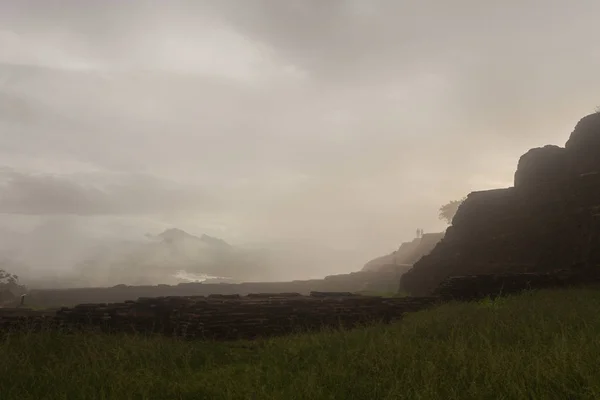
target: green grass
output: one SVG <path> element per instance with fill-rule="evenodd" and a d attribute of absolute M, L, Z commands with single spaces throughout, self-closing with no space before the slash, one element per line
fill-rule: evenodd
<path fill-rule="evenodd" d="M 491 399 L 600 399 L 600 290 L 576 289 L 561 291 L 539 291 L 493 301 L 447 304 L 437 308 L 412 314 L 400 323 L 363 328 L 345 332 L 326 332 L 250 342 L 221 343 L 176 341 L 171 339 L 85 334 L 69 336 L 52 333 L 31 334 L 10 337 L 0 344 L 0 396 L 1 400 L 84 399 L 211 399 L 277 400 L 310 399 L 363 400 L 398 399 Z"/>

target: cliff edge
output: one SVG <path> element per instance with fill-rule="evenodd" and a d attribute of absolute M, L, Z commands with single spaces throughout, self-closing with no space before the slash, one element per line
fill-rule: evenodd
<path fill-rule="evenodd" d="M 425 295 L 431 293 L 440 282 L 449 276 L 509 272 L 540 272 L 568 268 L 595 268 L 600 266 L 600 112 L 585 117 L 578 122 L 565 147 L 551 145 L 529 150 L 519 160 L 512 187 L 471 193 L 459 208 L 445 236 L 430 253 L 419 260 L 400 280 L 400 289 L 415 295 Z"/>
<path fill-rule="evenodd" d="M 437 244 L 444 236 L 444 232 L 438 233 L 428 233 L 419 238 L 416 238 L 411 241 L 402 243 L 398 249 L 391 253 L 374 259 L 366 263 L 362 269 L 362 271 L 375 271 L 388 265 L 394 265 L 410 267 L 422 257 L 430 253 Z"/>

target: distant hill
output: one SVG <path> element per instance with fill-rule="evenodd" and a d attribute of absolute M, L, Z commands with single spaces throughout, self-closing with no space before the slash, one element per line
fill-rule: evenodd
<path fill-rule="evenodd" d="M 402 243 L 398 250 L 386 255 L 374 259 L 365 264 L 362 270 L 365 271 L 375 271 L 387 265 L 398 265 L 411 266 L 415 263 L 422 257 L 430 253 L 440 240 L 444 237 L 445 233 L 441 232 L 442 233 L 431 233 L 425 234 L 420 238 L 416 238 L 409 242 Z"/>
<path fill-rule="evenodd" d="M 204 234 L 200 237 L 195 236 L 188 233 L 180 229 L 176 228 L 172 228 L 166 230 L 160 234 L 155 237 L 161 239 L 166 243 L 172 244 L 179 243 L 186 241 L 191 241 L 195 242 L 199 244 L 201 243 L 205 245 L 210 246 L 232 249 L 232 246 L 223 240 Z M 149 237 L 153 237 L 150 234 Z"/>
<path fill-rule="evenodd" d="M 266 265 L 266 253 L 259 251 L 237 248 L 220 239 L 206 235 L 196 236 L 174 227 L 156 235 L 146 235 L 147 240 L 139 242 L 130 242 L 126 241 L 100 246 L 90 257 L 76 265 L 75 270 L 79 275 L 80 282 L 75 284 L 90 286 L 120 284 L 128 284 L 135 285 L 157 283 L 172 284 L 193 278 L 200 279 L 222 278 L 229 280 L 238 281 L 264 278 L 267 274 Z"/>
<path fill-rule="evenodd" d="M 0 260 L 5 269 L 21 276 L 23 283 L 33 288 L 104 287 L 121 284 L 136 285 L 176 284 L 197 281 L 220 283 L 291 281 L 301 279 L 322 279 L 327 275 L 345 273 L 357 270 L 356 260 L 361 258 L 354 251 L 333 249 L 326 246 L 292 243 L 264 243 L 245 246 L 233 245 L 219 238 L 204 234 L 196 236 L 178 228 L 165 229 L 162 233 L 141 235 L 136 239 L 113 238 L 100 240 L 92 237 L 87 237 L 85 232 L 62 230 L 60 225 L 51 224 L 22 237 L 19 241 L 20 246 L 13 250 L 0 248 Z M 67 243 L 73 243 L 73 248 L 66 249 L 64 238 L 68 238 Z M 49 240 L 56 236 L 62 240 L 58 241 Z M 30 257 L 19 257 L 26 253 Z M 66 267 L 60 268 L 63 263 Z"/>

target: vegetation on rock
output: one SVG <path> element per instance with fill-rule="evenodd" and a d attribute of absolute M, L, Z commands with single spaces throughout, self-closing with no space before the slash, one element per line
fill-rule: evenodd
<path fill-rule="evenodd" d="M 440 207 L 439 212 L 439 219 L 446 221 L 450 226 L 454 217 L 457 212 L 460 205 L 464 202 L 466 198 L 462 198 L 464 199 L 450 201 L 450 202 Z"/>
<path fill-rule="evenodd" d="M 26 289 L 23 285 L 19 284 L 19 279 L 17 275 L 8 272 L 4 270 L 0 269 L 0 307 L 4 304 L 13 302 L 16 298 L 18 296 L 25 293 Z"/>

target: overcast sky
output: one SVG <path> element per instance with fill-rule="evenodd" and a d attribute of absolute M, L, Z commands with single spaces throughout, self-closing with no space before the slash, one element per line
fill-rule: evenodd
<path fill-rule="evenodd" d="M 206 0 L 130 1 L 116 0 L 0 0 L 0 213 L 0 221 L 10 227 L 71 213 L 81 226 L 113 226 L 113 232 L 145 231 L 177 226 L 196 234 L 209 233 L 234 243 L 270 241 L 317 241 L 328 246 L 354 248 L 372 256 L 395 249 L 400 242 L 412 239 L 416 228 L 437 232 L 445 227 L 436 217 L 439 205 L 473 191 L 511 185 L 518 157 L 533 146 L 564 143 L 578 119 L 600 106 L 600 25 L 598 0 L 511 0 L 500 2 L 473 0 Z"/>

